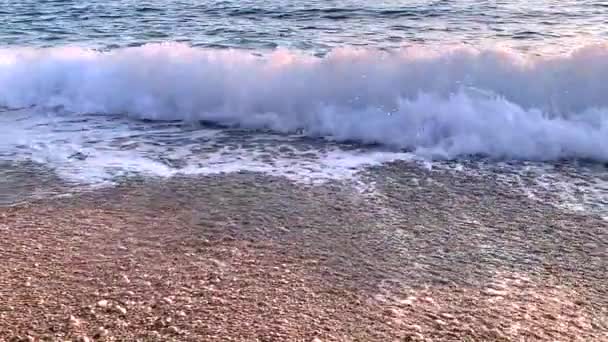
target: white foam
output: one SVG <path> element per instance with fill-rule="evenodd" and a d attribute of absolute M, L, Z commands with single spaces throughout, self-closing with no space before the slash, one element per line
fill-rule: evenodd
<path fill-rule="evenodd" d="M 468 48 L 454 48 L 439 50 L 415 47 L 392 53 L 349 49 L 336 51 L 322 58 L 281 50 L 258 57 L 246 51 L 224 51 L 199 49 L 177 44 L 161 44 L 116 50 L 104 53 L 75 47 L 43 49 L 0 49 L 0 105 L 11 107 L 37 106 L 46 108 L 59 106 L 68 112 L 122 114 L 138 118 L 157 119 L 205 120 L 251 128 L 266 128 L 283 132 L 303 132 L 310 135 L 406 148 L 427 156 L 452 158 L 467 154 L 485 154 L 493 157 L 544 160 L 564 158 L 588 158 L 601 161 L 608 161 L 608 46 L 590 46 L 562 56 L 538 57 L 498 49 L 476 50 Z"/>
<path fill-rule="evenodd" d="M 362 167 L 376 165 L 392 160 L 412 158 L 410 154 L 395 152 L 371 151 L 361 149 L 346 151 L 335 145 L 328 144 L 319 148 L 302 146 L 297 136 L 282 136 L 259 134 L 241 135 L 219 142 L 226 131 L 202 128 L 190 130 L 176 127 L 161 127 L 150 125 L 137 129 L 130 127 L 128 120 L 107 120 L 102 116 L 89 116 L 84 121 L 74 120 L 74 116 L 60 116 L 23 111 L 8 113 L 0 116 L 0 161 L 33 161 L 51 168 L 60 177 L 74 183 L 93 185 L 111 185 L 119 176 L 138 175 L 168 177 L 179 175 L 206 175 L 247 171 L 285 177 L 296 182 L 316 184 L 332 180 L 353 179 Z"/>

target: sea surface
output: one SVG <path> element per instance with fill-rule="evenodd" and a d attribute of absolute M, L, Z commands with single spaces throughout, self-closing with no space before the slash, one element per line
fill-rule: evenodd
<path fill-rule="evenodd" d="M 314 186 L 331 182 L 352 184 L 359 191 L 375 191 L 365 175 L 392 162 L 404 162 L 440 172 L 458 172 L 492 177 L 533 198 L 567 209 L 608 218 L 608 1 L 505 1 L 442 0 L 336 1 L 152 1 L 116 0 L 3 1 L 0 15 L 0 205 L 16 203 L 29 198 L 112 185 L 129 178 L 245 172 L 263 173 Z"/>

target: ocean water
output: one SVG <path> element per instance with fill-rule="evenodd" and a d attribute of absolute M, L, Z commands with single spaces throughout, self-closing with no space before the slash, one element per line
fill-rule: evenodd
<path fill-rule="evenodd" d="M 117 179 L 132 176 L 170 177 L 174 175 L 248 171 L 261 172 L 311 184 L 356 179 L 364 168 L 402 159 L 430 168 L 492 173 L 506 179 L 534 197 L 545 191 L 558 193 L 562 206 L 607 215 L 608 111 L 608 1 L 494 1 L 448 0 L 374 1 L 349 0 L 337 1 L 131 1 L 39 1 L 4 2 L 0 9 L 0 159 L 7 180 L 22 165 L 38 165 L 61 179 L 79 185 L 113 184 Z M 6 184 L 4 194 L 13 191 Z"/>

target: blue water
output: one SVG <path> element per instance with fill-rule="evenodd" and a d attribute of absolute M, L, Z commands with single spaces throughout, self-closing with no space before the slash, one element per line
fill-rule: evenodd
<path fill-rule="evenodd" d="M 197 47 L 268 49 L 279 47 L 325 52 L 335 47 L 360 46 L 390 49 L 416 44 L 462 43 L 477 46 L 497 43 L 521 49 L 536 49 L 540 46 L 550 46 L 555 49 L 567 49 L 575 45 L 601 42 L 608 37 L 608 3 L 604 1 L 570 0 L 537 0 L 533 1 L 513 0 L 491 1 L 465 0 L 388 0 L 382 1 L 348 0 L 297 1 L 283 0 L 249 1 L 172 1 L 162 0 L 52 1 L 23 0 L 7 2 L 0 10 L 0 45 L 53 46 L 68 44 L 101 48 L 110 48 L 140 45 L 153 42 L 183 42 Z"/>

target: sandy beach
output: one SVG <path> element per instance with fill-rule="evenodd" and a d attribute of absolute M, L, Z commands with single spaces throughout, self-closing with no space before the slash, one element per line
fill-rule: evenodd
<path fill-rule="evenodd" d="M 606 284 L 608 233 L 605 222 L 596 217 L 573 214 L 530 199 L 488 179 L 464 175 L 456 177 L 396 163 L 375 171 L 375 190 L 366 192 L 338 182 L 317 186 L 295 184 L 284 179 L 249 173 L 161 180 L 145 179 L 69 197 L 33 200 L 0 209 L 0 258 L 0 341 L 451 341 L 608 341 L 608 288 Z"/>

